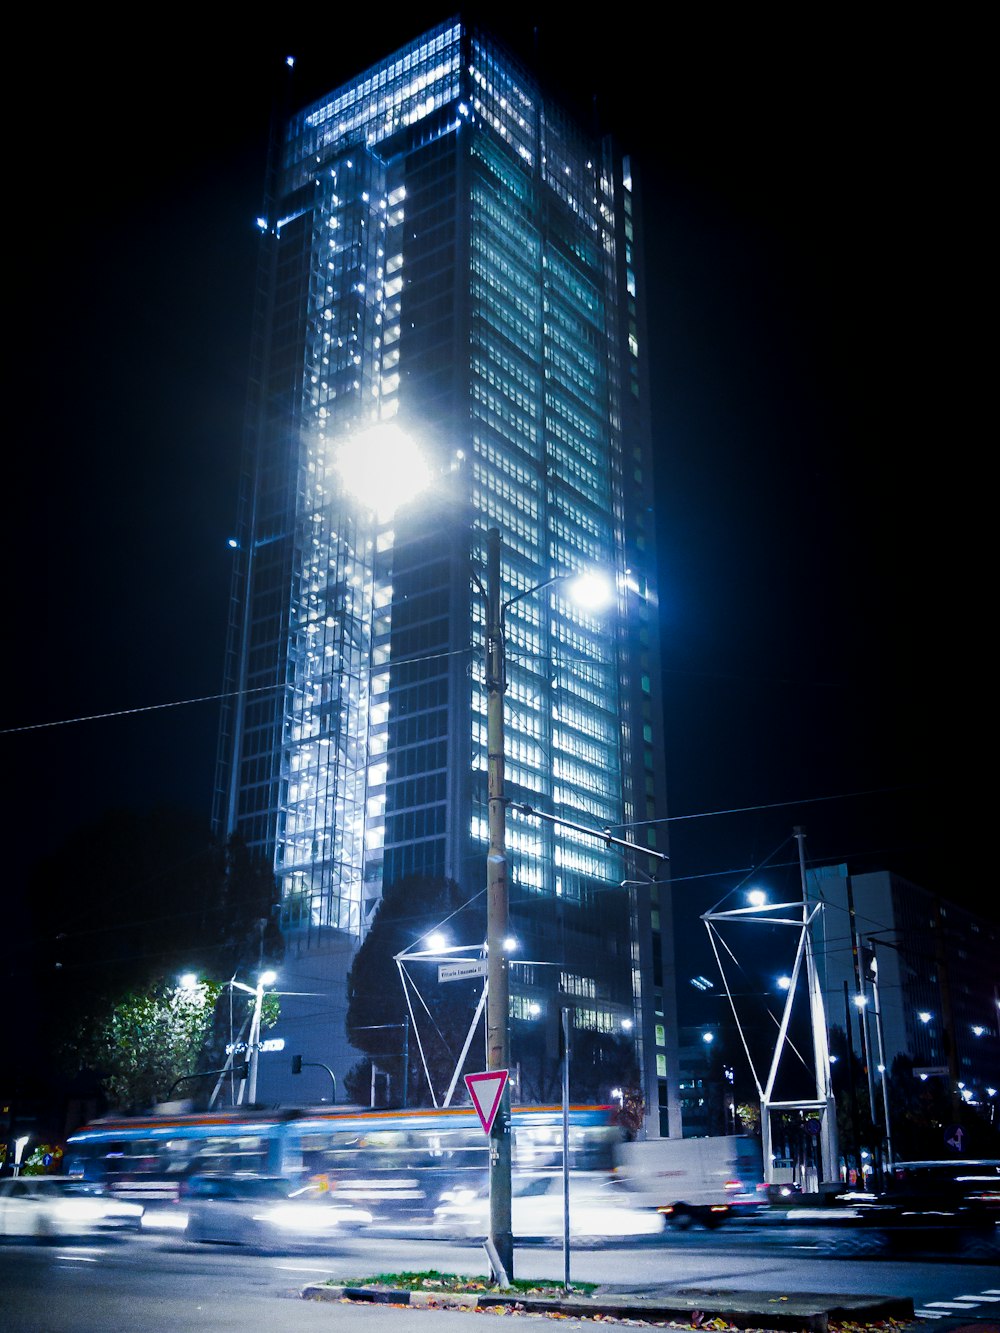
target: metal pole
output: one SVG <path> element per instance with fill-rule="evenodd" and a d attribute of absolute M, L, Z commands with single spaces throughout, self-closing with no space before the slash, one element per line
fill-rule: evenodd
<path fill-rule="evenodd" d="M 408 1108 L 408 1079 L 409 1057 L 409 1015 L 404 1016 L 403 1065 L 403 1094 L 402 1103 L 404 1109 Z"/>
<path fill-rule="evenodd" d="M 826 1181 L 837 1181 L 839 1174 L 839 1152 L 835 1103 L 829 1054 L 829 1043 L 823 998 L 816 965 L 808 914 L 808 897 L 803 828 L 797 827 L 793 831 L 797 842 L 803 907 L 803 926 L 815 1068 L 816 1100 L 825 1103 L 821 1124 L 822 1170 L 826 1172 Z"/>
<path fill-rule="evenodd" d="M 569 1176 L 570 1154 L 569 1123 L 569 1076 L 570 1054 L 570 1009 L 563 1006 L 561 1013 L 563 1056 L 562 1065 L 562 1115 L 563 1149 L 562 1174 L 563 1184 L 563 1223 L 564 1289 L 570 1290 L 570 1223 Z"/>
<path fill-rule="evenodd" d="M 496 527 L 487 532 L 487 608 L 485 674 L 487 697 L 488 796 L 489 850 L 487 860 L 487 1071 L 509 1070 L 509 966 L 505 951 L 509 911 L 505 834 L 504 773 L 504 729 L 505 649 L 500 574 L 500 533 Z M 510 1096 L 508 1080 L 490 1136 L 490 1242 L 508 1279 L 514 1277 L 511 1217 L 511 1165 Z"/>
<path fill-rule="evenodd" d="M 248 1084 L 248 1100 L 251 1105 L 256 1102 L 257 1073 L 260 1041 L 260 1029 L 263 993 L 263 982 L 259 980 L 257 986 L 255 996 L 255 1003 L 250 1034 L 250 1064 Z"/>
<path fill-rule="evenodd" d="M 891 1130 L 888 1084 L 889 1074 L 886 1064 L 883 1027 L 879 991 L 877 949 L 875 939 L 868 940 L 873 954 L 872 986 L 875 1022 L 881 1078 L 885 1130 L 886 1168 L 889 1173 L 893 1171 L 894 1163 Z"/>

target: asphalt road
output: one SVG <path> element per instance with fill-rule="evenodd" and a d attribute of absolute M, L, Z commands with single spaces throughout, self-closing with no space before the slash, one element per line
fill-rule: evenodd
<path fill-rule="evenodd" d="M 0 1329 L 5 1333 L 137 1333 L 147 1330 L 210 1330 L 214 1333 L 261 1328 L 277 1333 L 329 1327 L 334 1319 L 341 1333 L 364 1333 L 375 1320 L 383 1330 L 391 1317 L 394 1333 L 433 1333 L 443 1319 L 440 1333 L 454 1333 L 456 1313 L 340 1304 L 316 1304 L 300 1299 L 303 1287 L 326 1278 L 355 1279 L 381 1272 L 426 1269 L 484 1275 L 486 1258 L 478 1247 L 430 1240 L 404 1240 L 370 1233 L 341 1242 L 331 1254 L 261 1255 L 230 1247 L 192 1245 L 175 1236 L 149 1235 L 50 1245 L 0 1244 Z M 571 1255 L 571 1278 L 636 1291 L 705 1286 L 720 1290 L 783 1294 L 819 1292 L 910 1297 L 920 1318 L 913 1328 L 946 1330 L 960 1320 L 986 1329 L 1000 1326 L 1000 1264 L 941 1257 L 845 1258 L 819 1254 L 794 1242 L 781 1246 L 735 1230 L 728 1236 L 684 1236 L 653 1245 L 594 1248 Z M 563 1260 L 559 1248 L 518 1246 L 517 1277 L 562 1280 Z"/>

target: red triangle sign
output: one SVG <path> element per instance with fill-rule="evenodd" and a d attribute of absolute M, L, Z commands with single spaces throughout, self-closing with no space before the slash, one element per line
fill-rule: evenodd
<path fill-rule="evenodd" d="M 506 1069 L 464 1075 L 464 1080 L 486 1135 L 490 1133 L 498 1110 L 509 1073 Z"/>

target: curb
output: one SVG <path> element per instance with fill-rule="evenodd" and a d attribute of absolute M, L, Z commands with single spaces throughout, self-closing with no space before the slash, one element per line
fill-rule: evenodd
<path fill-rule="evenodd" d="M 401 1289 L 315 1284 L 302 1289 L 301 1298 L 319 1301 L 349 1301 L 430 1309 L 485 1310 L 528 1314 L 557 1315 L 651 1323 L 675 1321 L 698 1326 L 718 1317 L 739 1328 L 777 1330 L 781 1333 L 827 1333 L 831 1322 L 873 1323 L 893 1318 L 905 1321 L 915 1318 L 911 1298 L 881 1297 L 846 1299 L 842 1296 L 768 1296 L 764 1294 L 699 1291 L 677 1291 L 671 1299 L 626 1297 L 586 1299 L 540 1297 L 494 1293 L 417 1292 Z"/>

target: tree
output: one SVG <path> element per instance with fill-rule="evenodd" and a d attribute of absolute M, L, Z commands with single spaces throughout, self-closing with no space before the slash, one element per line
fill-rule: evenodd
<path fill-rule="evenodd" d="M 215 1021 L 216 1003 L 223 987 L 217 983 L 202 983 L 193 987 L 158 985 L 148 992 L 131 992 L 96 1015 L 79 1019 L 61 1050 L 77 1068 L 89 1067 L 97 1073 L 110 1104 L 120 1110 L 141 1110 L 167 1098 L 179 1079 L 195 1071 Z"/>
<path fill-rule="evenodd" d="M 347 1094 L 358 1101 L 368 1101 L 371 1065 L 389 1076 L 388 1100 L 394 1103 L 429 1104 L 433 1099 L 421 1066 L 420 1046 L 439 1100 L 451 1079 L 475 1006 L 481 981 L 438 983 L 436 964 L 413 964 L 414 977 L 423 1001 L 416 1001 L 418 1033 L 411 1033 L 406 1097 L 403 1092 L 407 1003 L 394 957 L 446 922 L 451 937 L 463 943 L 485 938 L 485 908 L 471 905 L 467 894 L 452 880 L 436 877 L 408 876 L 387 886 L 371 927 L 354 960 L 347 979 L 346 1033 L 353 1046 L 369 1056 L 352 1069 L 345 1080 Z M 471 1056 L 470 1073 L 481 1067 L 482 1050 Z"/>

